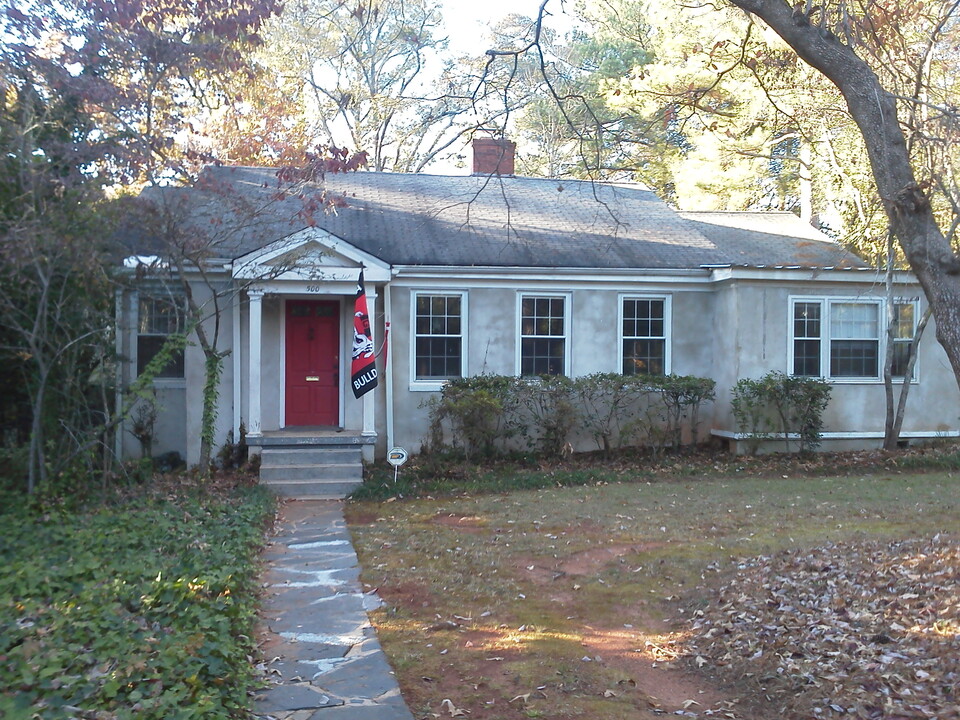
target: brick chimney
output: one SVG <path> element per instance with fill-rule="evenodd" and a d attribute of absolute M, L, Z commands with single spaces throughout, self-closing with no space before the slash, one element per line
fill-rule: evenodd
<path fill-rule="evenodd" d="M 473 175 L 487 175 L 514 176 L 514 167 L 516 144 L 510 140 L 485 137 L 477 137 L 472 140 L 473 158 Z"/>

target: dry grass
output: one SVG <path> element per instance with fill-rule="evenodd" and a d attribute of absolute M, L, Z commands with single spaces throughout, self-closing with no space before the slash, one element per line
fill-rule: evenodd
<path fill-rule="evenodd" d="M 687 661 L 691 611 L 706 606 L 735 559 L 847 540 L 926 537 L 958 527 L 958 480 L 947 474 L 866 477 L 757 479 L 740 477 L 609 484 L 453 498 L 350 503 L 347 513 L 368 586 L 377 587 L 389 606 L 374 617 L 383 644 L 395 667 L 405 696 L 416 717 L 525 718 L 646 718 L 679 711 L 691 716 L 747 717 L 757 684 L 731 682 L 722 686 Z"/>

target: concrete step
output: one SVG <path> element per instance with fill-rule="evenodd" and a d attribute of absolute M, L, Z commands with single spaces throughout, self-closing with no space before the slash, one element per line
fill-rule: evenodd
<path fill-rule="evenodd" d="M 282 448 L 270 447 L 263 448 L 261 455 L 261 466 L 277 467 L 287 465 L 332 464 L 341 464 L 354 463 L 358 465 L 362 464 L 362 450 L 360 446 L 338 447 L 291 446 Z"/>
<path fill-rule="evenodd" d="M 371 445 L 377 441 L 374 437 L 356 435 L 349 432 L 317 435 L 306 432 L 299 432 L 287 433 L 282 432 L 278 433 L 272 433 L 256 438 L 248 438 L 248 444 L 269 448 L 307 446 L 320 446 L 341 447 Z"/>
<path fill-rule="evenodd" d="M 337 499 L 344 498 L 363 482 L 362 443 L 355 442 L 357 438 L 349 436 L 336 437 L 311 438 L 285 437 L 282 444 L 276 444 L 277 438 L 269 438 L 269 444 L 262 445 L 260 472 L 260 482 L 282 497 L 306 499 Z"/>
<path fill-rule="evenodd" d="M 354 463 L 331 463 L 296 465 L 291 464 L 277 465 L 260 465 L 260 478 L 262 482 L 267 482 L 308 479 L 315 480 L 325 480 L 329 479 L 361 481 L 363 476 L 363 468 L 360 462 Z"/>
<path fill-rule="evenodd" d="M 303 499 L 340 499 L 346 497 L 362 483 L 357 480 L 292 480 L 283 482 L 277 481 L 262 483 L 268 488 L 279 496 L 284 497 Z"/>

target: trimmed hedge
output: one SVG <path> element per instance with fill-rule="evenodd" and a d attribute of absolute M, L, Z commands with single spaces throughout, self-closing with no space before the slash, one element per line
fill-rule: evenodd
<path fill-rule="evenodd" d="M 512 451 L 528 451 L 546 455 L 566 454 L 573 451 L 573 442 L 593 441 L 599 450 L 608 451 L 625 446 L 649 446 L 658 451 L 698 441 L 698 418 L 702 404 L 713 400 L 715 384 L 711 379 L 689 376 L 630 376 L 608 373 L 598 373 L 572 379 L 562 376 L 522 377 L 483 375 L 453 380 L 446 385 L 438 398 L 431 399 L 431 430 L 423 445 L 425 452 L 460 452 L 467 458 L 502 456 Z"/>
<path fill-rule="evenodd" d="M 829 403 L 831 388 L 824 379 L 790 376 L 775 370 L 757 379 L 741 379 L 732 389 L 732 408 L 738 429 L 750 439 L 752 454 L 757 451 L 762 440 L 780 437 L 784 441 L 785 449 L 789 452 L 791 439 L 796 439 L 800 453 L 816 449 L 821 443 L 824 411 Z"/>

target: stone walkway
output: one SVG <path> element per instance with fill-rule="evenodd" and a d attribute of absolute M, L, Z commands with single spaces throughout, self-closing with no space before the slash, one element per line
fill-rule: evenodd
<path fill-rule="evenodd" d="M 263 555 L 268 566 L 262 578 L 265 591 L 262 616 L 266 639 L 264 646 L 272 686 L 256 695 L 256 707 L 259 717 L 280 720 L 414 720 L 400 695 L 397 683 L 366 614 L 381 604 L 375 594 L 364 594 L 360 586 L 358 561 L 345 524 L 341 501 L 285 501 L 281 509 L 281 520 L 276 536 Z"/>

